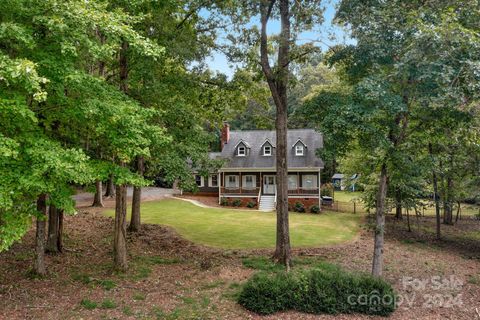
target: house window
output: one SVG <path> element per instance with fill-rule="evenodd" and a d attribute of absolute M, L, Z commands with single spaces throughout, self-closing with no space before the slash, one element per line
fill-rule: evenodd
<path fill-rule="evenodd" d="M 254 189 L 256 186 L 256 176 L 252 175 L 244 175 L 242 180 L 242 187 L 246 189 Z"/>
<path fill-rule="evenodd" d="M 304 146 L 302 145 L 296 145 L 295 148 L 295 155 L 298 156 L 303 156 L 304 154 Z"/>
<path fill-rule="evenodd" d="M 210 177 L 210 182 L 209 180 L 210 184 L 209 182 L 210 187 L 218 187 L 218 176 L 216 175 L 212 175 Z"/>
<path fill-rule="evenodd" d="M 298 187 L 298 182 L 297 175 L 288 175 L 288 189 L 291 190 L 296 190 Z"/>
<path fill-rule="evenodd" d="M 195 175 L 195 182 L 198 187 L 203 187 L 204 185 L 204 180 L 203 176 L 199 175 Z"/>
<path fill-rule="evenodd" d="M 302 188 L 309 189 L 313 189 L 317 187 L 317 176 L 315 175 L 303 175 L 302 178 Z"/>
<path fill-rule="evenodd" d="M 272 154 L 272 147 L 269 145 L 267 145 L 263 147 L 263 155 L 266 156 L 271 156 Z"/>
<path fill-rule="evenodd" d="M 229 188 L 237 188 L 239 187 L 238 180 L 238 176 L 234 175 L 229 175 L 227 176 L 226 177 L 226 187 Z"/>
<path fill-rule="evenodd" d="M 238 149 L 237 155 L 240 156 L 245 156 L 246 154 L 246 147 L 244 146 L 239 146 Z"/>

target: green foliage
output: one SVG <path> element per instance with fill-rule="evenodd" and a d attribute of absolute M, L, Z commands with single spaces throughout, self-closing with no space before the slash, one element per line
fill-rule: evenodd
<path fill-rule="evenodd" d="M 280 265 L 273 262 L 272 260 L 262 256 L 252 256 L 254 257 L 249 257 L 242 259 L 242 263 L 245 267 L 257 270 L 268 271 L 279 271 L 283 269 L 284 269 L 284 267 Z"/>
<path fill-rule="evenodd" d="M 97 308 L 97 303 L 88 299 L 82 299 L 80 303 L 81 306 L 88 310 L 92 310 L 96 308 Z"/>
<path fill-rule="evenodd" d="M 330 183 L 325 183 L 321 185 L 321 188 L 320 192 L 321 196 L 328 196 L 332 197 L 333 195 L 333 188 L 334 188 L 332 184 Z"/>
<path fill-rule="evenodd" d="M 230 204 L 228 199 L 223 197 L 220 199 L 220 205 L 223 206 L 229 206 Z"/>
<path fill-rule="evenodd" d="M 235 199 L 232 203 L 232 204 L 234 207 L 238 207 L 241 206 L 242 202 L 243 201 L 239 199 Z"/>
<path fill-rule="evenodd" d="M 294 206 L 294 210 L 295 212 L 304 213 L 305 211 L 305 207 L 303 203 L 297 201 Z"/>
<path fill-rule="evenodd" d="M 256 206 L 255 202 L 251 201 L 248 201 L 246 206 L 249 208 L 254 208 Z"/>
<path fill-rule="evenodd" d="M 245 283 L 237 301 L 248 310 L 261 314 L 271 314 L 292 309 L 304 312 L 317 314 L 360 313 L 387 316 L 395 310 L 395 294 L 390 284 L 381 279 L 366 275 L 349 273 L 333 265 L 322 263 L 312 269 L 299 271 L 270 273 L 261 272 L 256 274 Z"/>
<path fill-rule="evenodd" d="M 320 207 L 317 205 L 312 205 L 310 208 L 310 212 L 313 213 L 317 214 L 320 213 Z"/>
<path fill-rule="evenodd" d="M 110 299 L 104 299 L 101 304 L 101 308 L 106 309 L 113 309 L 117 307 L 117 305 L 114 300 Z"/>
<path fill-rule="evenodd" d="M 273 275 L 265 273 L 257 273 L 244 285 L 238 299 L 238 303 L 240 304 L 248 310 L 264 315 L 271 314 L 282 311 L 293 309 L 295 301 L 295 294 L 296 280 L 293 275 L 293 273 L 281 273 L 283 272 Z"/>

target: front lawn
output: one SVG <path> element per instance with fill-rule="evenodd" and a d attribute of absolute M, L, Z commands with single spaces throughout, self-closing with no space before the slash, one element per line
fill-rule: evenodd
<path fill-rule="evenodd" d="M 185 238 L 193 242 L 215 247 L 235 249 L 254 248 L 269 248 L 275 246 L 275 237 L 276 217 L 274 212 L 247 211 L 224 208 L 203 208 L 182 200 L 174 199 L 162 200 L 142 203 L 142 223 L 169 225 Z M 335 213 L 330 212 L 318 214 L 290 213 L 290 225 L 292 246 L 299 247 L 316 247 L 341 243 L 353 239 L 358 233 L 361 216 L 348 213 Z M 110 216 L 114 215 L 114 210 L 109 210 L 105 213 Z"/>

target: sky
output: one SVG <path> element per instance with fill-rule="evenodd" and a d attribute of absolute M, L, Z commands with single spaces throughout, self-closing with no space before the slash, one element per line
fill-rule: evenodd
<path fill-rule="evenodd" d="M 328 50 L 329 46 L 340 43 L 351 43 L 355 42 L 348 36 L 348 31 L 343 29 L 338 26 L 334 25 L 332 21 L 335 14 L 335 8 L 339 0 L 331 0 L 325 4 L 324 21 L 321 27 L 322 33 L 317 30 L 313 31 L 304 32 L 299 35 L 297 43 L 302 43 L 309 42 L 313 40 L 321 40 L 321 42 L 315 42 L 317 46 L 318 46 L 324 51 Z M 212 55 L 206 61 L 210 69 L 210 70 L 226 74 L 230 79 L 235 70 L 235 66 L 228 62 L 227 58 L 222 52 L 214 51 Z M 277 20 L 269 22 L 267 31 L 269 35 L 274 34 L 278 34 L 280 31 L 280 22 Z"/>

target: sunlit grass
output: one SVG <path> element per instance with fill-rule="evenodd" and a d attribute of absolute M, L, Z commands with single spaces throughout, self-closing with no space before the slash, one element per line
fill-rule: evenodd
<path fill-rule="evenodd" d="M 193 242 L 210 246 L 233 249 L 250 248 L 270 248 L 275 246 L 276 215 L 272 212 L 265 212 L 236 210 L 225 208 L 202 208 L 188 202 L 176 199 L 162 200 L 142 203 L 142 223 L 167 225 L 172 227 L 183 237 Z M 290 225 L 292 246 L 299 247 L 313 247 L 337 244 L 351 240 L 358 234 L 361 216 L 348 213 L 323 212 L 320 214 L 290 213 Z M 105 213 L 110 216 L 114 215 L 114 210 L 109 210 Z"/>

